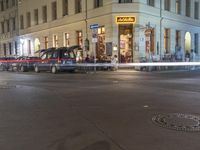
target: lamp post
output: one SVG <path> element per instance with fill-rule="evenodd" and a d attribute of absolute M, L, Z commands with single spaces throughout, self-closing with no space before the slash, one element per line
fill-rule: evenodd
<path fill-rule="evenodd" d="M 160 60 L 162 57 L 161 51 L 162 49 L 162 23 L 163 19 L 162 14 L 162 1 L 164 0 L 160 0 Z"/>
<path fill-rule="evenodd" d="M 86 10 L 85 15 L 85 25 L 86 29 L 85 27 L 86 33 L 86 38 L 84 42 L 84 45 L 85 51 L 89 51 L 89 46 L 88 33 L 88 5 L 87 7 L 88 2 L 89 1 L 85 0 L 85 12 Z"/>

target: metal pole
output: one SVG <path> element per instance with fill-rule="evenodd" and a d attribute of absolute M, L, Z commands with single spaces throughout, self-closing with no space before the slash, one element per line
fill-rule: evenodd
<path fill-rule="evenodd" d="M 88 19 L 87 21 L 88 17 L 88 13 L 87 9 L 88 11 L 87 0 L 84 1 L 86 1 L 85 6 L 86 11 L 85 9 L 86 13 L 85 17 L 86 29 L 86 39 L 88 39 Z"/>
<path fill-rule="evenodd" d="M 94 64 L 96 65 L 96 43 L 95 41 L 93 45 L 95 46 L 93 46 L 94 50 Z M 94 67 L 94 71 L 96 74 L 96 67 L 95 65 Z"/>
<path fill-rule="evenodd" d="M 163 21 L 162 12 L 162 1 L 164 0 L 160 0 L 160 61 L 162 58 L 162 51 L 161 53 L 162 49 L 162 19 Z"/>

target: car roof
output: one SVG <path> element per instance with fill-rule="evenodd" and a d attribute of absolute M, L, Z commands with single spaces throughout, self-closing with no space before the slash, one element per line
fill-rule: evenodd
<path fill-rule="evenodd" d="M 51 47 L 53 48 L 43 49 L 39 50 L 34 53 L 37 53 L 48 52 L 53 50 L 57 50 L 56 49 L 55 47 Z"/>

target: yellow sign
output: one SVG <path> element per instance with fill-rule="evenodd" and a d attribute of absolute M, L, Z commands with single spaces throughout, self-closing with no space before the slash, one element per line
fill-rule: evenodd
<path fill-rule="evenodd" d="M 116 24 L 134 24 L 136 21 L 136 17 L 132 16 L 117 16 L 116 19 Z"/>

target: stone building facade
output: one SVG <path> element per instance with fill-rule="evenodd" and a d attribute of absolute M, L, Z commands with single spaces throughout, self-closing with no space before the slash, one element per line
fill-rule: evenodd
<path fill-rule="evenodd" d="M 18 42 L 19 44 L 18 37 L 18 16 L 17 1 L 15 0 L 0 0 L 0 56 L 12 56 L 17 54 L 18 52 Z"/>

